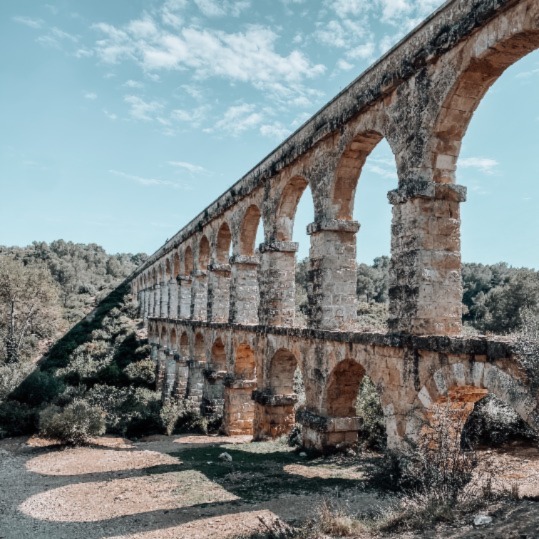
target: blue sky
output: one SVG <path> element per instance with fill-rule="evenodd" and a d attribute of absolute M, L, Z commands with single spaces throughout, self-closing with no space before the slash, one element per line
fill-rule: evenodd
<path fill-rule="evenodd" d="M 1 191 L 0 244 L 25 245 L 34 241 L 59 239 L 102 244 L 108 252 L 152 252 L 211 202 L 442 2 L 435 0 L 52 0 L 48 3 L 31 0 L 2 0 L 0 7 L 0 185 Z M 489 263 L 499 261 L 539 268 L 538 232 L 539 156 L 539 53 L 533 53 L 508 70 L 487 94 L 471 122 L 459 160 L 458 181 L 469 187 L 468 201 L 462 207 L 463 260 Z M 390 209 L 385 193 L 396 186 L 396 170 L 389 147 L 382 142 L 368 159 L 357 191 L 355 217 L 363 225 L 358 236 L 358 259 L 369 263 L 376 255 L 389 254 Z M 309 244 L 304 228 L 312 219 L 312 204 L 307 193 L 300 202 L 295 230 L 301 257 L 306 256 Z"/>

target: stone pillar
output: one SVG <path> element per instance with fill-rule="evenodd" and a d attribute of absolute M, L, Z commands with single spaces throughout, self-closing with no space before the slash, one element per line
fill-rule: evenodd
<path fill-rule="evenodd" d="M 255 408 L 255 403 L 252 398 L 252 393 L 256 386 L 256 380 L 241 380 L 225 379 L 224 397 L 223 428 L 224 433 L 229 436 L 244 435 L 253 435 L 253 427 Z"/>
<path fill-rule="evenodd" d="M 169 300 L 169 290 L 168 283 L 164 282 L 161 285 L 161 295 L 160 308 L 160 312 L 159 316 L 162 318 L 168 318 Z"/>
<path fill-rule="evenodd" d="M 207 295 L 208 291 L 207 278 L 207 271 L 197 270 L 193 272 L 192 294 L 191 307 L 191 318 L 194 320 L 198 320 L 205 321 L 207 316 L 207 304 L 208 300 Z"/>
<path fill-rule="evenodd" d="M 202 407 L 202 413 L 207 416 L 223 414 L 224 398 L 224 382 L 223 382 L 226 372 L 219 372 L 206 368 L 203 372 L 205 380 L 204 381 Z"/>
<path fill-rule="evenodd" d="M 296 422 L 302 425 L 302 445 L 307 448 L 325 452 L 331 452 L 337 449 L 341 449 L 347 446 L 352 446 L 358 442 L 361 425 L 361 419 L 358 417 L 329 417 L 318 415 L 306 410 L 300 410 L 296 412 Z"/>
<path fill-rule="evenodd" d="M 157 365 L 159 357 L 159 344 L 155 343 L 151 343 L 150 346 L 150 357 L 156 366 Z"/>
<path fill-rule="evenodd" d="M 175 384 L 176 366 L 176 362 L 174 358 L 176 352 L 172 351 L 168 351 L 166 358 L 163 388 L 162 399 L 164 401 L 171 398 L 173 394 Z"/>
<path fill-rule="evenodd" d="M 259 316 L 260 324 L 276 326 L 293 326 L 295 317 L 295 275 L 296 253 L 298 249 L 298 244 L 294 242 L 273 242 L 261 244 L 259 248 L 261 254 L 260 273 L 260 297 Z"/>
<path fill-rule="evenodd" d="M 153 317 L 154 315 L 155 294 L 154 288 L 149 288 L 148 291 L 148 317 Z"/>
<path fill-rule="evenodd" d="M 179 277 L 179 285 L 180 283 L 179 300 L 180 301 L 179 310 L 180 318 L 187 319 L 191 318 L 191 297 L 192 277 L 185 275 Z"/>
<path fill-rule="evenodd" d="M 154 299 L 153 312 L 152 316 L 158 318 L 156 317 L 160 317 L 161 313 L 161 285 L 157 284 L 154 289 Z"/>
<path fill-rule="evenodd" d="M 227 264 L 221 264 L 213 261 L 208 267 L 208 287 L 207 310 L 207 320 L 211 322 L 219 322 L 224 323 L 228 322 L 229 318 L 230 288 L 231 265 Z"/>
<path fill-rule="evenodd" d="M 177 354 L 174 356 L 176 367 L 175 374 L 175 378 L 173 392 L 173 396 L 178 399 L 183 399 L 187 397 L 188 382 L 189 368 L 187 362 L 187 358 L 184 358 Z"/>
<path fill-rule="evenodd" d="M 352 329 L 357 319 L 357 305 L 356 236 L 359 226 L 358 222 L 327 219 L 308 225 L 307 232 L 311 237 L 309 280 L 308 294 L 309 298 L 309 313 L 310 325 L 315 328 L 329 330 L 343 330 Z"/>
<path fill-rule="evenodd" d="M 152 296 L 153 294 L 151 288 L 147 288 L 149 289 L 146 289 L 146 299 L 145 312 L 145 316 L 147 319 L 150 315 L 151 310 L 150 309 L 150 304 L 152 300 Z"/>
<path fill-rule="evenodd" d="M 191 359 L 187 363 L 188 369 L 187 392 L 187 398 L 201 404 L 204 390 L 204 377 L 203 373 L 206 363 Z"/>
<path fill-rule="evenodd" d="M 156 373 L 156 391 L 163 391 L 164 389 L 165 376 L 167 356 L 168 356 L 168 350 L 166 347 L 160 346 L 158 350 L 157 366 Z"/>
<path fill-rule="evenodd" d="M 259 289 L 258 282 L 258 275 L 259 259 L 255 256 L 235 255 L 230 258 L 231 270 L 231 277 L 230 300 L 229 322 L 237 324 L 258 324 Z"/>
<path fill-rule="evenodd" d="M 254 390 L 251 396 L 255 402 L 253 426 L 253 435 L 255 440 L 263 440 L 269 438 L 275 438 L 289 433 L 295 421 L 295 413 L 294 408 L 298 398 L 296 394 L 284 395 L 273 395 L 268 391 Z"/>
<path fill-rule="evenodd" d="M 145 317 L 145 294 L 146 294 L 145 290 L 141 290 L 138 294 L 138 310 L 139 318 L 144 319 Z"/>
<path fill-rule="evenodd" d="M 175 279 L 171 279 L 168 285 L 169 295 L 168 303 L 169 305 L 169 309 L 168 318 L 177 319 L 179 314 L 178 307 L 178 284 Z"/>
<path fill-rule="evenodd" d="M 391 246 L 389 326 L 390 330 L 415 334 L 459 335 L 462 329 L 462 295 L 460 241 L 460 203 L 466 199 L 465 187 L 451 184 L 431 184 L 422 186 L 414 192 L 398 190 L 389 193 L 388 197 L 393 207 L 392 236 Z"/>

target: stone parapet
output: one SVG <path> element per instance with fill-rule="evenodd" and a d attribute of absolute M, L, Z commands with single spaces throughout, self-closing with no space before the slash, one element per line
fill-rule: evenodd
<path fill-rule="evenodd" d="M 230 275 L 231 270 L 231 266 L 230 264 L 215 262 L 211 262 L 208 266 L 208 271 L 211 272 L 226 274 Z"/>
<path fill-rule="evenodd" d="M 224 383 L 225 387 L 228 387 L 232 389 L 255 389 L 257 384 L 256 380 L 249 380 L 237 379 L 232 375 L 227 375 L 224 379 Z"/>
<path fill-rule="evenodd" d="M 259 253 L 275 252 L 296 253 L 300 245 L 296 242 L 286 241 L 288 242 L 280 241 L 275 241 L 271 242 L 261 243 L 259 246 Z"/>
<path fill-rule="evenodd" d="M 360 228 L 360 224 L 356 221 L 351 220 L 323 219 L 324 220 L 317 221 L 307 225 L 307 234 L 310 235 L 323 231 L 343 232 L 354 233 L 354 234 L 358 232 Z"/>
<path fill-rule="evenodd" d="M 327 433 L 336 432 L 358 431 L 361 427 L 362 421 L 360 417 L 329 417 L 321 416 L 306 410 L 298 410 L 296 413 L 296 422 L 315 431 Z"/>
<path fill-rule="evenodd" d="M 211 382 L 214 382 L 218 380 L 223 380 L 227 374 L 226 371 L 217 371 L 211 368 L 206 368 L 203 370 L 203 374 L 205 378 L 205 379 Z"/>
<path fill-rule="evenodd" d="M 252 393 L 252 399 L 259 404 L 266 406 L 274 407 L 287 406 L 296 404 L 298 400 L 298 396 L 296 394 L 284 395 L 275 395 L 267 392 L 263 390 L 254 390 Z"/>
<path fill-rule="evenodd" d="M 236 265 L 257 266 L 261 263 L 258 256 L 253 256 L 236 254 L 231 256 L 229 260 L 230 265 Z"/>
<path fill-rule="evenodd" d="M 410 181 L 403 184 L 399 189 L 393 190 L 388 192 L 388 200 L 392 205 L 401 204 L 415 197 L 441 200 L 447 200 L 455 202 L 462 202 L 466 201 L 467 190 L 466 186 L 454 184 L 441 184 L 426 180 L 419 180 L 417 181 Z"/>

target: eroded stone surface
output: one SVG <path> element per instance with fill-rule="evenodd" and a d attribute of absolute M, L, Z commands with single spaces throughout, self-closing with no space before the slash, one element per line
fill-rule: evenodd
<path fill-rule="evenodd" d="M 304 442 L 315 447 L 352 442 L 358 430 L 353 424 L 349 399 L 365 373 L 379 386 L 390 443 L 397 445 L 405 436 L 417 434 L 420 421 L 410 417 L 416 409 L 423 417 L 449 394 L 465 403 L 488 390 L 512 405 L 524 419 L 535 426 L 539 421 L 537 401 L 515 366 L 509 345 L 492 340 L 454 338 L 461 333 L 461 300 L 460 205 L 466 201 L 466 188 L 455 184 L 455 173 L 462 139 L 473 113 L 485 93 L 508 66 L 539 46 L 539 5 L 536 0 L 451 0 L 340 93 L 273 152 L 181 230 L 132 275 L 132 287 L 139 300 L 142 318 L 149 324 L 151 342 L 160 347 L 151 354 L 158 366 L 158 383 L 165 387 L 163 395 L 187 396 L 211 408 L 224 406 L 226 430 L 239 433 L 252 427 L 255 437 L 275 436 L 286 431 L 294 421 L 293 379 L 296 368 L 301 372 L 306 390 Z M 395 155 L 399 186 L 387 195 L 392 207 L 389 322 L 391 334 L 356 333 L 356 235 L 360 225 L 353 218 L 354 193 L 366 158 L 384 137 Z M 308 329 L 296 328 L 294 301 L 295 247 L 292 234 L 297 203 L 308 185 L 314 200 L 314 221 L 308 228 L 310 239 Z M 217 338 L 222 340 L 225 360 L 223 384 L 203 377 L 204 368 L 215 370 L 213 348 Z M 245 384 L 256 377 L 255 401 L 247 402 Z M 264 244 L 255 249 L 257 226 L 264 226 Z M 166 350 L 177 350 L 180 361 L 174 369 Z M 243 363 L 246 357 L 252 358 L 255 369 Z M 315 416 L 328 428 L 316 428 Z"/>

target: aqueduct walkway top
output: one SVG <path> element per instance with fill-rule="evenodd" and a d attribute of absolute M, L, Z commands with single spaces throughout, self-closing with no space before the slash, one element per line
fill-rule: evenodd
<path fill-rule="evenodd" d="M 366 372 L 379 386 L 392 444 L 415 429 L 406 414 L 417 404 L 426 408 L 450 393 L 469 403 L 492 391 L 512 405 L 531 424 L 539 426 L 537 399 L 513 361 L 510 348 L 484 339 L 463 339 L 461 333 L 460 203 L 465 201 L 465 189 L 454 182 L 461 142 L 471 117 L 483 96 L 505 69 L 539 46 L 539 0 L 450 0 L 368 69 L 248 173 L 168 241 L 132 276 L 132 287 L 138 298 L 162 363 L 169 350 L 168 391 L 203 399 L 210 408 L 223 402 L 230 432 L 254 428 L 258 436 L 280 433 L 291 423 L 295 398 L 292 380 L 298 364 L 304 378 L 306 400 L 298 417 L 303 424 L 306 444 L 323 445 L 352 440 L 357 429 L 352 406 L 360 379 Z M 395 156 L 399 187 L 387 195 L 392 206 L 389 335 L 372 335 L 355 333 L 356 305 L 356 235 L 360 224 L 353 220 L 354 194 L 366 157 L 383 137 L 387 140 Z M 313 193 L 314 222 L 307 227 L 310 236 L 308 329 L 295 328 L 295 245 L 291 237 L 297 204 L 307 184 Z M 265 241 L 255 249 L 256 231 L 261 220 Z"/>

